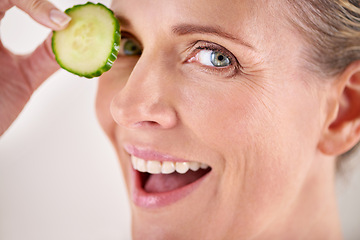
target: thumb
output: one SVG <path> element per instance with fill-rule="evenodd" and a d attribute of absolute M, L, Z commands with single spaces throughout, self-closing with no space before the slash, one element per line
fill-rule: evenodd
<path fill-rule="evenodd" d="M 28 80 L 32 90 L 36 90 L 42 83 L 56 71 L 60 68 L 56 61 L 53 53 L 51 47 L 51 34 L 36 50 L 29 55 L 25 56 L 21 56 L 20 64 L 19 65 L 23 73 Z"/>
<path fill-rule="evenodd" d="M 11 3 L 30 15 L 32 18 L 41 24 L 50 28 L 54 30 L 60 30 L 64 28 L 69 22 L 71 18 L 67 15 L 61 11 L 57 9 L 54 5 L 46 0 L 10 0 Z"/>

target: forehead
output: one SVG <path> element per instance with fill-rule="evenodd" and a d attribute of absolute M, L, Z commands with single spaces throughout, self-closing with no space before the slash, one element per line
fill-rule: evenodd
<path fill-rule="evenodd" d="M 170 34 L 174 26 L 181 24 L 193 24 L 214 27 L 241 39 L 253 46 L 263 57 L 268 56 L 282 58 L 281 53 L 283 54 L 290 49 L 285 49 L 285 45 L 290 48 L 298 45 L 300 41 L 297 36 L 289 32 L 289 25 L 284 13 L 287 8 L 282 0 L 186 0 L 113 0 L 112 4 L 112 8 L 116 15 L 126 18 L 130 24 L 131 31 L 140 38 L 152 39 L 156 41 L 167 36 L 162 33 Z"/>
<path fill-rule="evenodd" d="M 248 28 L 267 28 L 277 20 L 280 21 L 280 0 L 227 0 L 223 1 L 217 0 L 151 0 L 113 0 L 112 4 L 112 8 L 117 15 L 124 16 L 135 24 L 139 23 L 143 25 L 161 24 L 163 26 L 176 24 L 180 22 L 198 24 L 211 24 L 224 27 L 239 32 L 243 32 Z"/>

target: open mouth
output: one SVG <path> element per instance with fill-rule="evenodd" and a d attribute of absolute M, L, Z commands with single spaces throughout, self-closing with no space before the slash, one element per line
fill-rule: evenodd
<path fill-rule="evenodd" d="M 208 173 L 212 170 L 207 164 L 196 162 L 185 162 L 163 161 L 154 161 L 144 160 L 135 156 L 131 156 L 132 165 L 134 169 L 138 171 L 140 176 L 140 185 L 143 190 L 147 193 L 163 193 L 170 192 L 184 188 L 196 182 L 204 177 Z"/>

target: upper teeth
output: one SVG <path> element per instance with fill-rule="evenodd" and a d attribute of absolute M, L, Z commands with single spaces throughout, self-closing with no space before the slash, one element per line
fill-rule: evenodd
<path fill-rule="evenodd" d="M 190 168 L 192 171 L 196 171 L 200 169 L 206 169 L 210 166 L 204 163 L 194 162 L 183 162 L 161 161 L 163 162 L 151 160 L 147 161 L 143 159 L 135 157 L 136 156 L 131 156 L 132 165 L 134 169 L 139 171 L 142 172 L 147 172 L 151 174 L 170 174 L 176 171 L 177 172 L 183 174 L 187 172 Z"/>

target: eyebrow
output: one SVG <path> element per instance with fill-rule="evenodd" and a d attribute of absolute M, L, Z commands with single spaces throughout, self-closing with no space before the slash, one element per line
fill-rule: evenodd
<path fill-rule="evenodd" d="M 177 25 L 172 28 L 172 32 L 176 35 L 183 36 L 181 35 L 196 34 L 209 34 L 219 36 L 241 44 L 253 50 L 255 50 L 254 46 L 253 46 L 247 42 L 242 39 L 227 32 L 226 32 L 218 27 L 189 24 L 179 24 L 181 25 Z"/>
<path fill-rule="evenodd" d="M 225 38 L 235 42 L 243 45 L 253 50 L 256 50 L 255 47 L 250 44 L 244 40 L 229 33 L 224 31 L 220 27 L 206 26 L 191 24 L 180 24 L 172 27 L 172 33 L 179 36 L 185 35 L 196 34 L 210 34 Z M 115 16 L 119 21 L 121 25 L 127 28 L 131 28 L 132 26 L 131 21 L 125 17 L 120 15 Z"/>

